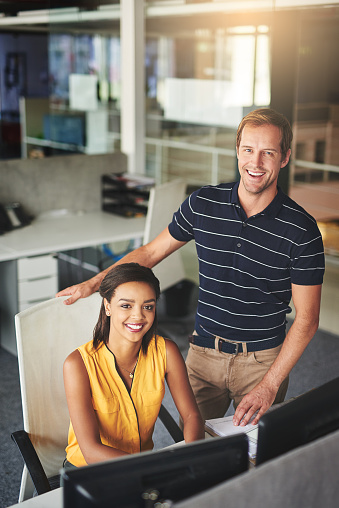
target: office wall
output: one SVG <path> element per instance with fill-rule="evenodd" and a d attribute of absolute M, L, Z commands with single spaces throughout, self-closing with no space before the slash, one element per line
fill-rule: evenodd
<path fill-rule="evenodd" d="M 51 157 L 47 159 L 25 159 L 1 161 L 0 166 L 0 203 L 20 202 L 26 211 L 34 216 L 50 210 L 56 210 L 67 209 L 74 212 L 81 211 L 96 211 L 101 209 L 101 174 L 125 172 L 127 167 L 127 157 L 121 153 L 114 154 L 92 155 L 74 155 Z"/>

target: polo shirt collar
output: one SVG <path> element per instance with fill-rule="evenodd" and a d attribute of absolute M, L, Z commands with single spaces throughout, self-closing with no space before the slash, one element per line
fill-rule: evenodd
<path fill-rule="evenodd" d="M 231 204 L 239 206 L 241 206 L 239 202 L 238 193 L 239 182 L 237 182 L 233 185 L 231 193 Z"/>
<path fill-rule="evenodd" d="M 278 191 L 276 195 L 270 204 L 266 208 L 262 213 L 263 214 L 270 218 L 273 218 L 277 216 L 283 204 L 284 198 L 284 193 L 278 185 Z M 231 194 L 231 203 L 237 206 L 241 207 L 238 196 L 238 192 L 239 182 L 236 182 L 232 189 Z"/>
<path fill-rule="evenodd" d="M 284 198 L 284 194 L 280 187 L 278 185 L 278 191 L 274 199 L 273 200 L 266 208 L 263 212 L 266 215 L 270 218 L 275 218 L 279 213 L 283 204 Z"/>

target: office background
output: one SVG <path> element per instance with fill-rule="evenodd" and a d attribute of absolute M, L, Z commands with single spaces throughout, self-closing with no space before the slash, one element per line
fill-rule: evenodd
<path fill-rule="evenodd" d="M 31 1 L 0 1 L 0 167 L 11 159 L 44 159 L 46 166 L 52 156 L 85 154 L 128 153 L 128 170 L 151 176 L 158 184 L 183 177 L 187 184 L 187 192 L 204 184 L 232 181 L 237 178 L 235 147 L 236 128 L 242 116 L 254 108 L 270 106 L 284 113 L 291 122 L 294 132 L 292 161 L 281 175 L 280 185 L 315 217 L 323 234 L 326 252 L 326 273 L 322 299 L 320 328 L 333 342 L 338 334 L 339 274 L 338 262 L 339 244 L 339 62 L 337 56 L 339 33 L 339 2 L 286 0 L 239 1 L 215 0 L 163 0 L 144 2 L 139 0 Z M 182 253 L 188 279 L 197 283 L 197 267 L 194 246 L 187 245 Z M 7 398 L 6 372 L 1 370 L 1 399 Z M 332 347 L 324 340 L 324 351 L 336 362 Z M 166 328 L 180 337 L 182 333 Z M 319 364 L 320 372 L 328 367 Z"/>

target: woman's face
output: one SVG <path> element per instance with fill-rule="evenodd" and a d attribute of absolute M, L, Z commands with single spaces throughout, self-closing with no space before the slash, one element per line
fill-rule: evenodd
<path fill-rule="evenodd" d="M 142 282 L 128 282 L 118 286 L 110 302 L 104 299 L 106 314 L 110 315 L 110 339 L 127 341 L 135 343 L 141 342 L 144 335 L 151 327 L 154 321 L 156 306 L 156 296 L 154 290 L 148 283 Z"/>

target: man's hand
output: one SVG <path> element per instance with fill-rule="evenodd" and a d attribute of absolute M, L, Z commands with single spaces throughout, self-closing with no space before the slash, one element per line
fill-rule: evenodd
<path fill-rule="evenodd" d="M 251 424 L 256 425 L 263 414 L 270 408 L 273 403 L 277 393 L 277 391 L 262 381 L 245 396 L 240 403 L 237 408 L 234 415 L 233 420 L 234 425 L 239 426 L 237 425 L 243 426 L 247 425 L 255 413 L 257 413 Z"/>
<path fill-rule="evenodd" d="M 68 287 L 61 291 L 56 294 L 56 297 L 66 296 L 70 295 L 72 296 L 62 303 L 68 305 L 72 304 L 81 298 L 85 298 L 89 296 L 97 290 L 91 281 L 92 280 L 88 280 L 79 284 Z"/>

